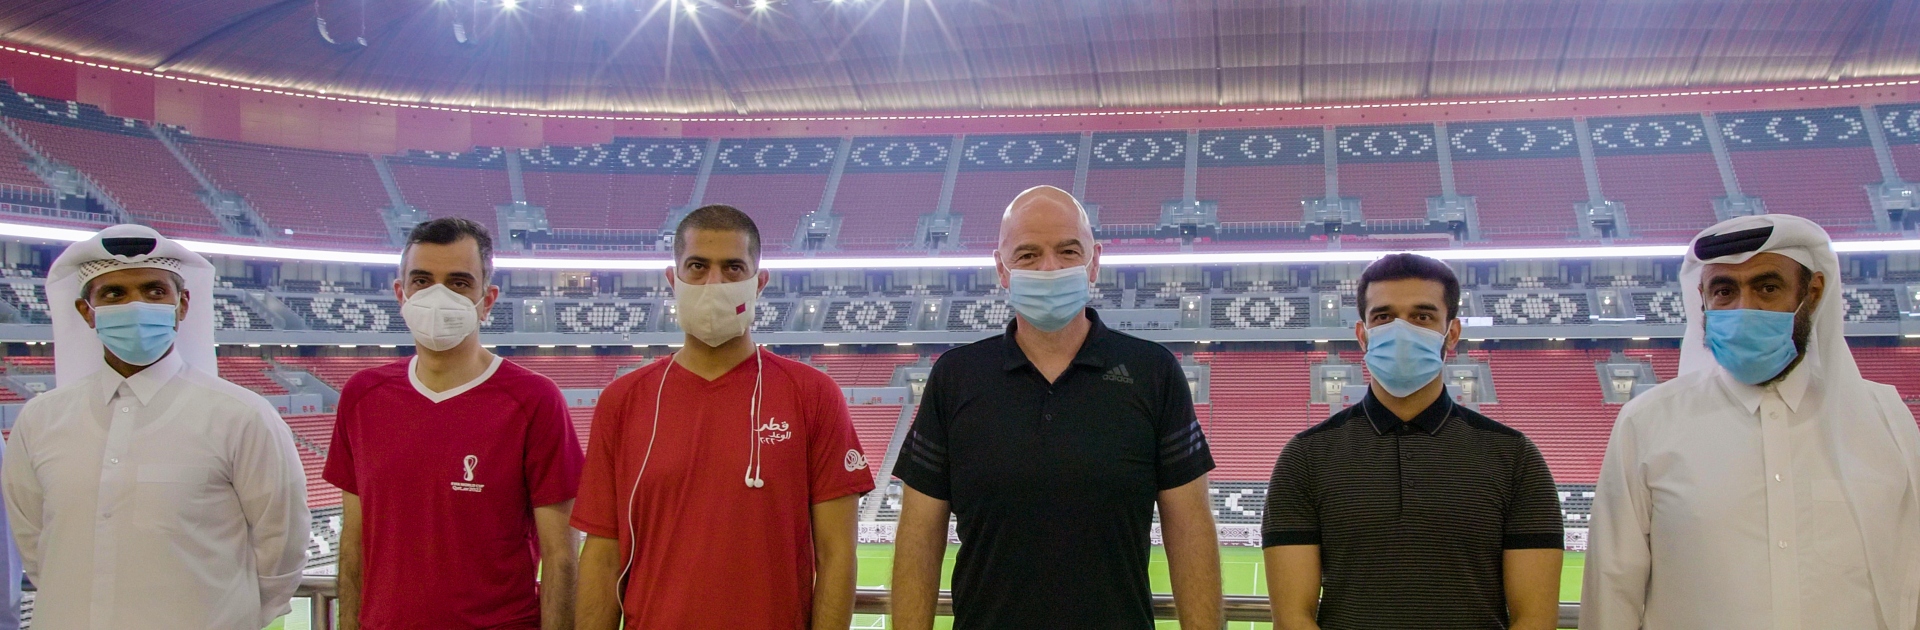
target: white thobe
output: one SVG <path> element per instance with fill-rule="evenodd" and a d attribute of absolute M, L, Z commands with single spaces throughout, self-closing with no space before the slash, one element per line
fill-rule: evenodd
<path fill-rule="evenodd" d="M 1885 628 L 1870 579 L 1864 539 L 1840 481 L 1839 466 L 1823 423 L 1861 420 L 1836 416 L 1847 404 L 1830 404 L 1804 364 L 1777 383 L 1762 387 L 1740 383 L 1719 367 L 1686 374 L 1627 404 L 1615 425 L 1596 490 L 1582 604 L 1582 628 L 1644 628 L 1648 630 L 1722 628 L 1764 629 Z"/>
<path fill-rule="evenodd" d="M 174 353 L 127 379 L 108 368 L 34 398 L 22 409 L 7 445 L 0 482 L 27 576 L 36 584 L 35 627 L 96 630 L 139 628 L 194 630 L 257 630 L 286 612 L 304 565 L 309 526 L 304 473 L 289 429 L 268 402 L 255 393 L 186 365 Z"/>

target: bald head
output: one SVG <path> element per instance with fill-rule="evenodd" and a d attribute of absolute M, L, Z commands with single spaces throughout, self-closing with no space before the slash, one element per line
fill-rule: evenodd
<path fill-rule="evenodd" d="M 996 258 L 1005 287 L 1007 269 L 1047 271 L 1085 265 L 1089 267 L 1090 277 L 1097 272 L 1097 264 L 1100 247 L 1095 241 L 1089 219 L 1082 205 L 1068 192 L 1053 186 L 1038 186 L 1022 192 L 1009 204 L 1001 222 Z"/>

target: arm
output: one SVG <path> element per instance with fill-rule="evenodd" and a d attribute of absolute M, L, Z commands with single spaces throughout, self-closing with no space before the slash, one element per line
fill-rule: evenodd
<path fill-rule="evenodd" d="M 811 510 L 812 532 L 816 573 L 812 606 L 812 630 L 846 629 L 850 626 L 857 568 L 856 549 L 857 509 L 859 495 L 849 495 L 812 505 Z"/>
<path fill-rule="evenodd" d="M 339 543 L 337 590 L 338 603 L 337 616 L 337 629 L 342 630 L 358 630 L 362 580 L 361 521 L 361 504 L 356 494 L 342 491 L 342 526 Z"/>
<path fill-rule="evenodd" d="M 578 548 L 577 537 L 568 523 L 574 502 L 570 500 L 560 503 L 536 507 L 534 513 L 541 557 L 540 580 L 541 630 L 569 630 L 573 629 L 574 605 L 573 601 Z"/>
<path fill-rule="evenodd" d="M 1186 484 L 1157 493 L 1163 542 L 1168 559 L 1175 604 L 1181 627 L 1188 630 L 1213 630 L 1222 626 L 1222 598 L 1218 534 L 1213 519 L 1206 474 Z"/>
<path fill-rule="evenodd" d="M 1615 628 L 1631 630 L 1641 628 L 1651 570 L 1650 531 L 1650 512 L 1645 481 L 1639 468 L 1637 438 L 1627 410 L 1623 410 L 1621 417 L 1616 423 L 1605 454 L 1593 504 L 1587 563 L 1584 574 L 1580 627 L 1590 630 Z"/>
<path fill-rule="evenodd" d="M 290 611 L 289 601 L 299 584 L 306 561 L 311 523 L 306 497 L 306 478 L 290 429 L 271 408 L 266 408 L 242 430 L 232 457 L 232 486 L 240 502 L 254 554 L 261 618 L 259 624 L 264 626 Z"/>
<path fill-rule="evenodd" d="M 1317 630 L 1317 606 L 1321 588 L 1320 545 L 1286 545 L 1268 547 L 1264 550 L 1265 568 L 1275 630 Z"/>
<path fill-rule="evenodd" d="M 617 540 L 588 534 L 580 555 L 578 587 L 575 599 L 574 627 L 578 630 L 619 630 L 623 614 L 620 602 L 619 576 L 624 562 Z"/>
<path fill-rule="evenodd" d="M 1563 551 L 1556 549 L 1510 549 L 1503 552 L 1503 578 L 1511 628 L 1515 630 L 1554 630 L 1558 623 L 1558 598 L 1563 556 Z"/>
<path fill-rule="evenodd" d="M 949 503 L 924 494 L 907 485 L 904 489 L 903 504 L 896 534 L 892 581 L 891 604 L 894 627 L 903 630 L 927 630 L 932 629 L 939 588 L 940 573 L 947 546 Z"/>
<path fill-rule="evenodd" d="M 27 423 L 17 423 L 6 444 L 4 457 L 0 464 L 0 499 L 4 499 L 7 518 L 12 530 L 13 540 L 17 545 L 25 575 L 33 581 L 39 578 L 39 536 L 42 529 L 42 502 L 44 491 L 32 466 Z"/>

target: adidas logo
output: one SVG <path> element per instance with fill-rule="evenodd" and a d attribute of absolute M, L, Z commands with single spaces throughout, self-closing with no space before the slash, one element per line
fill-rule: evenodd
<path fill-rule="evenodd" d="M 1133 385 L 1134 381 L 1130 375 L 1125 365 L 1121 364 L 1114 367 L 1102 376 L 1104 380 Z"/>

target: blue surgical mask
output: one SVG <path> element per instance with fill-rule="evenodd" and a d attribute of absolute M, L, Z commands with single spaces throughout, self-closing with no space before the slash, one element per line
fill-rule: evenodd
<path fill-rule="evenodd" d="M 1443 368 L 1443 353 L 1446 337 L 1443 333 L 1416 326 L 1404 320 L 1397 319 L 1391 322 L 1368 329 L 1365 361 L 1373 381 L 1395 397 L 1409 396 L 1434 381 Z"/>
<path fill-rule="evenodd" d="M 1067 326 L 1083 309 L 1089 300 L 1089 285 L 1085 265 L 1051 271 L 1038 271 L 1009 269 L 1010 304 L 1028 323 L 1045 332 L 1055 332 Z"/>
<path fill-rule="evenodd" d="M 136 366 L 150 365 L 160 359 L 173 344 L 176 334 L 176 305 L 144 302 L 93 307 L 95 332 L 105 348 L 123 361 Z"/>
<path fill-rule="evenodd" d="M 1737 380 L 1750 385 L 1759 385 L 1777 376 L 1799 355 L 1793 336 L 1796 313 L 1751 309 L 1705 310 L 1704 330 L 1706 342 L 1717 362 Z"/>

